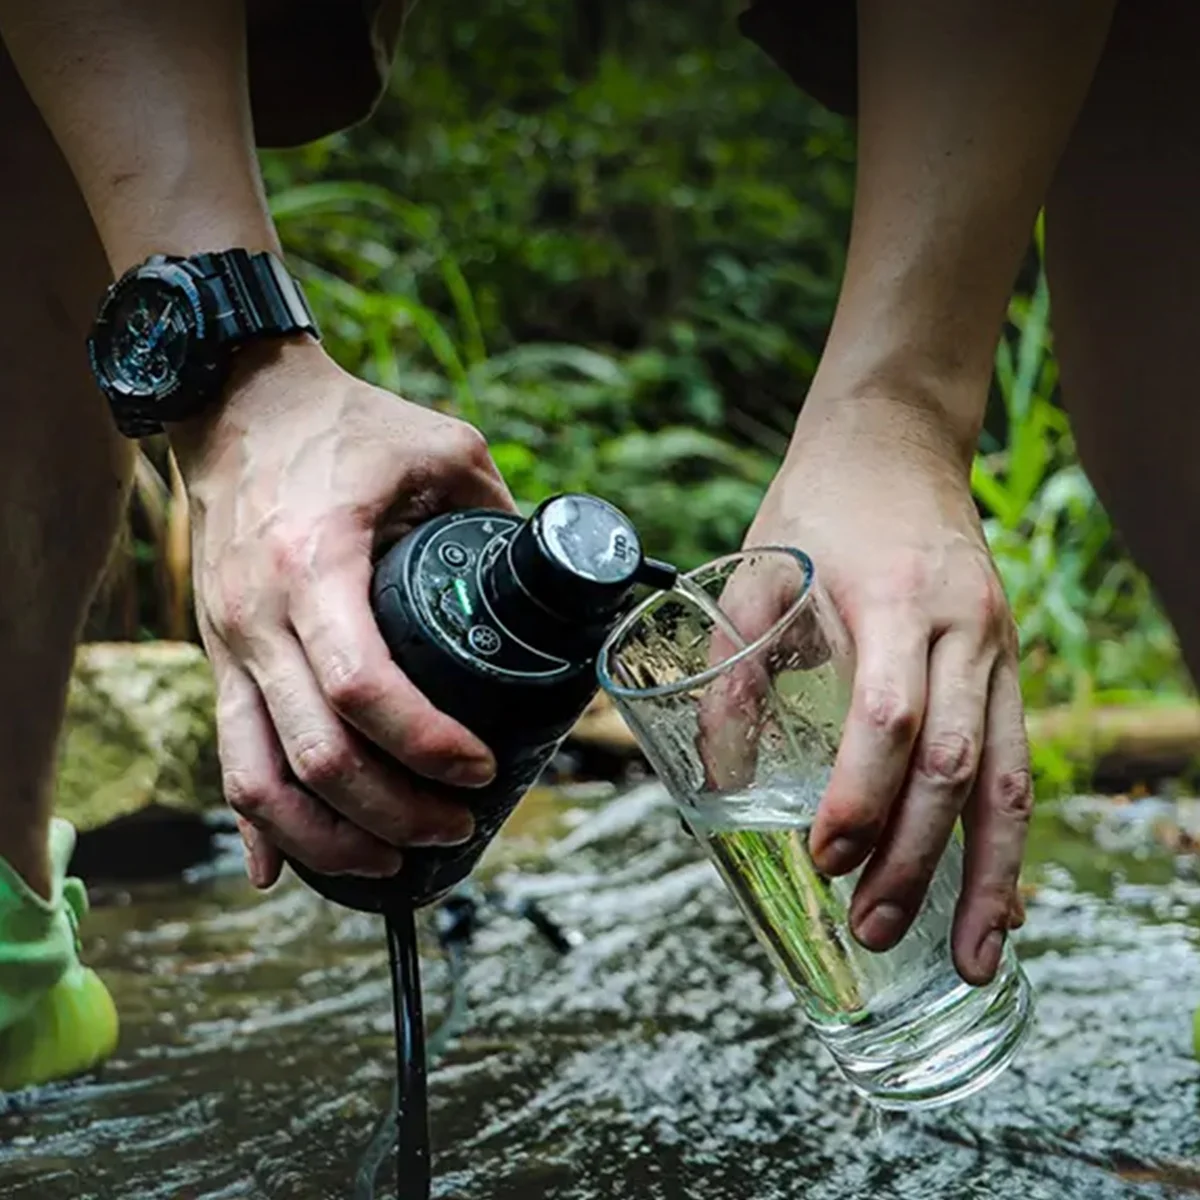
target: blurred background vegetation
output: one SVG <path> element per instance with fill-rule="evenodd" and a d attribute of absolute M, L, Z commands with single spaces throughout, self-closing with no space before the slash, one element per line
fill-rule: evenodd
<path fill-rule="evenodd" d="M 727 0 L 672 6 L 646 0 L 460 0 L 416 8 L 391 93 L 370 124 L 295 152 L 266 154 L 264 166 L 280 231 L 338 360 L 376 383 L 479 424 L 517 497 L 529 506 L 558 489 L 590 489 L 617 501 L 637 520 L 651 551 L 687 566 L 736 547 L 777 464 L 817 360 L 840 278 L 853 189 L 854 129 L 804 96 L 734 29 Z M 974 474 L 975 492 L 1021 629 L 1025 692 L 1030 704 L 1113 703 L 1188 692 L 1174 640 L 1144 578 L 1129 561 L 1079 466 L 1058 396 L 1047 292 L 1035 240 L 998 357 L 993 401 Z M 163 447 L 148 446 L 140 466 L 126 552 L 89 632 L 108 637 L 192 636 L 188 597 L 186 512 Z"/>

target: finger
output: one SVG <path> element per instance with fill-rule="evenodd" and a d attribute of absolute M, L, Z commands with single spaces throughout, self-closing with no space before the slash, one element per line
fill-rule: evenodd
<path fill-rule="evenodd" d="M 277 847 L 272 844 L 265 834 L 258 830 L 245 818 L 239 815 L 236 819 L 236 824 L 244 846 L 248 878 L 256 888 L 263 889 L 268 888 L 278 880 L 282 869 L 283 859 Z"/>
<path fill-rule="evenodd" d="M 1008 655 L 998 662 L 992 679 L 983 751 L 978 779 L 963 815 L 966 838 L 963 887 L 956 913 L 953 940 L 955 962 L 960 974 L 969 983 L 980 985 L 992 980 L 998 967 L 1015 900 L 1019 902 L 1018 881 L 1032 810 L 1033 797 L 1029 757 L 1017 666 Z"/>
<path fill-rule="evenodd" d="M 287 765 L 258 688 L 214 637 L 205 638 L 218 688 L 217 711 L 219 748 L 226 800 L 238 816 L 238 825 L 247 849 L 249 875 L 255 886 L 267 887 L 277 879 L 281 868 L 279 849 L 323 874 L 353 873 L 386 878 L 399 870 L 402 860 L 397 850 L 359 828 L 287 780 Z"/>
<path fill-rule="evenodd" d="M 393 846 L 458 844 L 468 839 L 474 829 L 470 811 L 463 805 L 419 788 L 410 776 L 376 753 L 329 709 L 298 643 L 283 637 L 259 648 L 257 658 L 247 665 L 263 698 L 291 771 L 304 787 L 357 826 Z"/>
<path fill-rule="evenodd" d="M 883 951 L 898 943 L 916 916 L 973 785 L 979 767 L 994 650 L 979 637 L 954 630 L 937 639 L 930 651 L 926 708 L 904 789 L 894 808 L 888 828 L 862 876 L 851 907 L 851 926 L 858 940 L 869 949 Z"/>
<path fill-rule="evenodd" d="M 860 864 L 872 850 L 884 829 L 891 809 L 904 784 L 925 705 L 929 642 L 928 627 L 922 618 L 897 608 L 864 610 L 860 615 L 853 634 L 857 658 L 850 706 L 835 763 L 810 835 L 810 847 L 818 868 L 831 876 L 848 873 Z"/>
<path fill-rule="evenodd" d="M 463 726 L 434 707 L 394 663 L 369 606 L 371 563 L 365 555 L 342 563 L 311 585 L 297 590 L 291 599 L 290 617 L 308 663 L 303 674 L 315 680 L 321 709 L 334 711 L 382 751 L 424 777 L 455 786 L 482 786 L 495 777 L 495 761 L 489 749 Z"/>
<path fill-rule="evenodd" d="M 741 646 L 754 641 L 766 634 L 785 614 L 802 590 L 806 580 L 806 573 L 794 559 L 770 552 L 758 553 L 749 548 L 743 551 L 744 556 L 722 587 L 717 602 L 737 636 L 736 641 L 722 630 L 714 630 L 714 653 L 718 660 Z"/>
<path fill-rule="evenodd" d="M 833 651 L 822 618 L 828 621 L 834 611 L 813 578 L 811 563 L 803 553 L 786 553 L 787 547 L 747 547 L 742 552 L 747 556 L 730 577 L 721 591 L 718 603 L 739 636 L 740 644 L 750 643 L 764 636 L 785 617 L 801 597 L 808 596 L 810 601 L 797 612 L 792 613 L 786 629 L 780 631 L 771 648 L 771 657 L 777 669 L 814 669 L 830 659 Z M 714 635 L 713 653 L 717 662 L 736 648 L 729 637 Z"/>

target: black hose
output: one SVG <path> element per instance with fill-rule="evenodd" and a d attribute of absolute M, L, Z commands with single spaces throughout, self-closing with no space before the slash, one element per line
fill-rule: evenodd
<path fill-rule="evenodd" d="M 376 1180 L 391 1148 L 396 1147 L 398 1200 L 428 1200 L 431 1190 L 431 1160 L 428 1122 L 426 1073 L 429 1065 L 442 1057 L 464 1025 L 467 1013 L 466 973 L 469 949 L 480 918 L 480 906 L 489 900 L 498 909 L 527 919 L 560 954 L 568 952 L 572 944 L 569 936 L 532 901 L 510 904 L 498 893 L 479 899 L 464 891 L 447 898 L 435 911 L 437 937 L 448 963 L 450 996 L 446 1015 L 426 1044 L 414 912 L 409 909 L 390 914 L 386 918 L 395 1020 L 396 1070 L 389 1103 L 363 1154 L 355 1176 L 353 1200 L 375 1200 Z"/>
<path fill-rule="evenodd" d="M 406 1032 L 409 1027 L 424 1028 L 420 1023 L 420 992 L 415 951 L 409 957 L 413 965 L 407 973 L 400 969 L 407 956 L 401 953 L 400 944 L 404 935 L 389 922 L 388 942 L 392 967 L 392 1001 L 396 1010 L 396 1074 L 392 1082 L 388 1107 L 367 1144 L 354 1175 L 354 1200 L 375 1200 L 379 1170 L 392 1147 L 397 1146 L 396 1166 L 401 1200 L 409 1200 L 409 1195 L 423 1197 L 429 1192 L 407 1192 L 403 1182 L 412 1178 L 419 1187 L 418 1165 L 408 1161 L 404 1149 L 411 1142 L 398 1135 L 403 1117 L 416 1118 L 413 1090 L 421 1093 L 421 1111 L 424 1112 L 425 1080 L 414 1088 L 406 1047 L 414 1045 Z M 467 943 L 475 923 L 461 921 L 438 932 L 450 971 L 450 1003 L 444 1019 L 428 1040 L 422 1059 L 426 1064 L 437 1062 L 446 1052 L 467 1018 Z M 428 1172 L 427 1129 L 424 1171 Z M 417 996 L 415 1010 L 409 1003 L 409 996 Z"/>
<path fill-rule="evenodd" d="M 396 1062 L 396 1073 L 389 1107 L 365 1151 L 355 1177 L 354 1200 L 374 1200 L 378 1171 L 393 1144 L 396 1150 L 397 1200 L 429 1200 L 432 1183 L 427 1097 L 427 1065 L 419 961 L 414 914 L 411 907 L 390 912 L 385 918 L 392 981 Z"/>
<path fill-rule="evenodd" d="M 429 1200 L 432 1180 L 427 1095 L 427 1067 L 419 958 L 414 915 L 411 906 L 387 915 L 386 920 L 392 977 L 397 1067 L 396 1153 L 398 1200 Z"/>

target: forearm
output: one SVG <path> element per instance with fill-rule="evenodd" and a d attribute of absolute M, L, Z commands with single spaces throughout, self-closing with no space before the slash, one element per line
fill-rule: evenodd
<path fill-rule="evenodd" d="M 278 249 L 263 193 L 255 152 L 246 81 L 244 12 L 239 0 L 0 0 L 0 32 L 17 68 L 69 164 L 90 209 L 115 274 L 156 252 L 186 254 L 238 246 L 254 249 Z"/>
<path fill-rule="evenodd" d="M 837 313 L 813 398 L 814 406 L 890 398 L 931 410 L 961 455 L 969 456 L 980 430 L 994 351 L 1017 270 L 1057 161 L 1086 94 L 1107 34 L 1113 0 L 905 0 L 860 0 L 860 116 L 858 181 L 850 251 Z"/>

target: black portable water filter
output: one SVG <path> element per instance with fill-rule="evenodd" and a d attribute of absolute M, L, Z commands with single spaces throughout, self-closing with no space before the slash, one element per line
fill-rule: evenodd
<path fill-rule="evenodd" d="M 472 838 L 462 846 L 406 848 L 400 873 L 389 879 L 318 875 L 293 862 L 304 881 L 329 899 L 357 910 L 384 913 L 423 906 L 440 899 L 469 874 L 496 833 L 534 782 L 597 691 L 595 661 L 604 639 L 630 605 L 637 584 L 670 589 L 677 575 L 673 567 L 646 558 L 633 524 L 617 508 L 594 496 L 568 493 L 544 501 L 528 519 L 501 511 L 471 510 L 442 515 L 414 529 L 383 556 L 374 572 L 370 601 L 394 661 L 435 706 L 471 730 L 491 749 L 497 761 L 497 777 L 485 788 L 453 791 L 470 805 L 476 824 Z"/>

